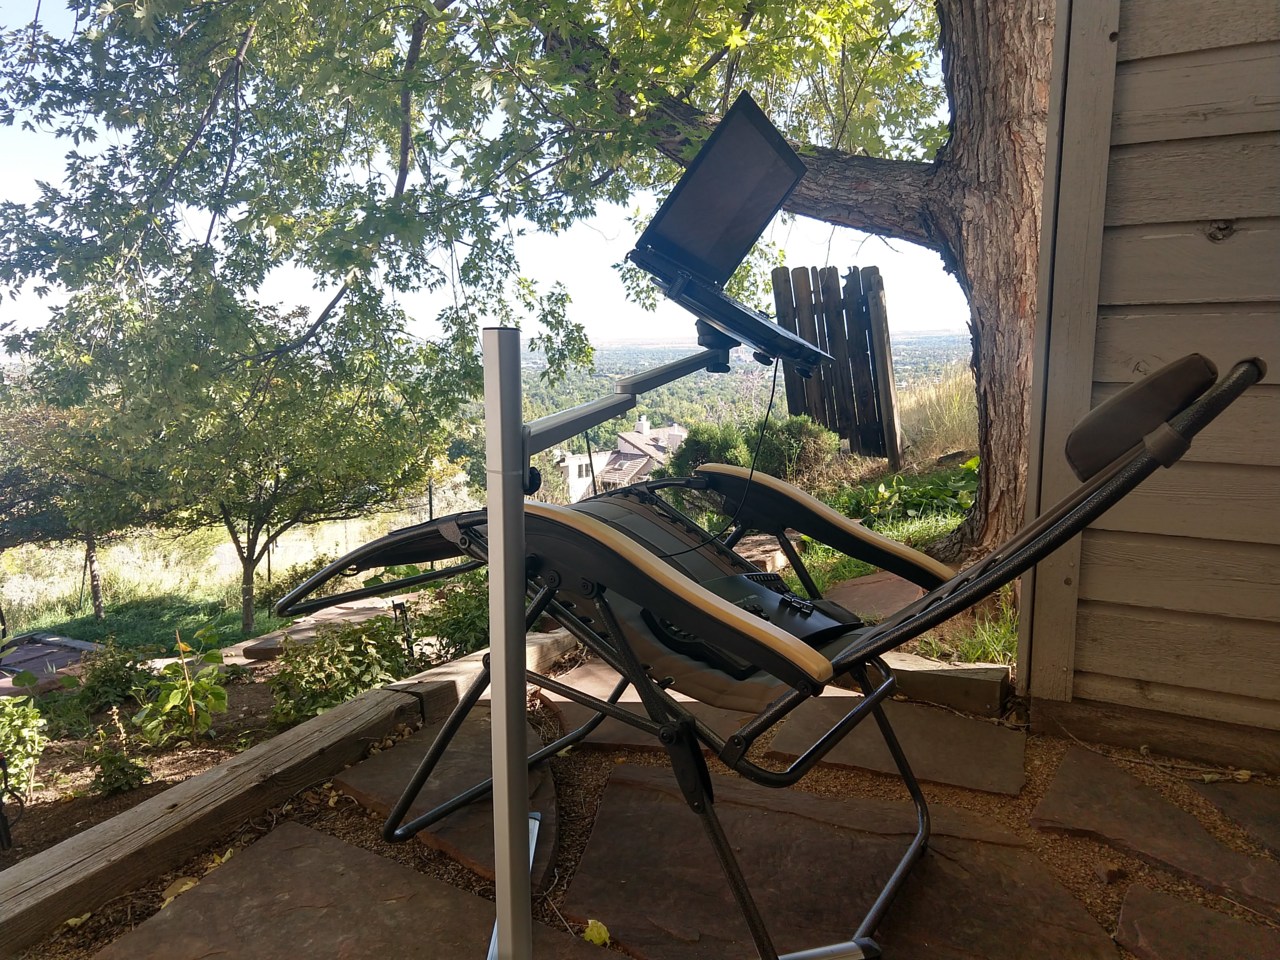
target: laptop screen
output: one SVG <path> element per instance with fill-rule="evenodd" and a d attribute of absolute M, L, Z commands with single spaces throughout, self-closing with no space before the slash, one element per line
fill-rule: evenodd
<path fill-rule="evenodd" d="M 722 287 L 739 265 L 805 172 L 804 164 L 747 93 L 741 93 L 639 239 L 638 247 L 648 246 L 708 282 Z"/>

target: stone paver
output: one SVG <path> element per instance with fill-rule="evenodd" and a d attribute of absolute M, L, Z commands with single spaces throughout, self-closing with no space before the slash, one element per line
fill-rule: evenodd
<path fill-rule="evenodd" d="M 1012 691 L 1009 666 L 996 664 L 939 662 L 909 653 L 891 651 L 884 656 L 885 663 L 893 670 L 897 681 L 896 692 L 911 700 L 949 707 L 973 716 L 1000 717 L 1005 713 L 1005 706 Z"/>
<path fill-rule="evenodd" d="M 661 745 L 654 736 L 618 720 L 607 718 L 582 743 L 600 746 L 641 749 L 661 749 Z M 607 699 L 618 679 L 618 674 L 600 660 L 592 660 L 557 679 L 599 699 Z M 751 715 L 707 706 L 678 693 L 673 693 L 674 698 L 688 705 L 689 711 L 723 736 L 731 735 Z M 565 733 L 575 729 L 593 716 L 595 712 L 548 690 L 543 690 L 542 695 L 559 716 Z M 628 687 L 620 699 L 619 705 L 642 716 L 647 716 L 635 687 Z"/>
<path fill-rule="evenodd" d="M 1224 815 L 1238 824 L 1250 837 L 1276 855 L 1280 855 L 1280 789 L 1258 782 L 1241 783 L 1223 782 L 1208 784 L 1191 782 L 1191 786 L 1218 808 Z"/>
<path fill-rule="evenodd" d="M 60 687 L 63 677 L 76 672 L 81 659 L 85 653 L 98 649 L 100 645 L 69 639 L 45 632 L 36 632 L 9 639 L 6 655 L 0 660 L 0 696 L 19 696 L 46 692 Z M 18 687 L 13 684 L 12 676 L 25 671 L 35 674 L 39 678 L 34 687 Z"/>
<path fill-rule="evenodd" d="M 286 641 L 303 644 L 314 641 L 319 631 L 325 628 L 333 628 L 360 623 L 378 616 L 389 616 L 392 612 L 391 601 L 380 598 L 372 598 L 363 601 L 340 604 L 317 612 L 310 616 L 298 620 L 289 626 L 262 636 L 242 648 L 242 655 L 251 660 L 269 660 L 278 658 L 284 648 Z"/>
<path fill-rule="evenodd" d="M 308 960 L 359 960 L 365 958 L 444 960 L 485 957 L 494 921 L 494 904 L 377 855 L 297 824 L 285 823 L 208 875 L 164 909 L 96 955 L 98 960 L 280 960 L 299 956 Z M 586 960 L 610 955 L 579 939 L 535 923 L 534 951 L 539 960 Z"/>
<path fill-rule="evenodd" d="M 1108 759 L 1081 747 L 1069 749 L 1050 787 L 1032 815 L 1031 823 L 1037 828 L 1093 837 L 1153 864 L 1169 868 L 1269 915 L 1280 917 L 1280 864 L 1236 853 L 1212 838 L 1192 815 L 1175 806 Z"/>
<path fill-rule="evenodd" d="M 824 593 L 824 597 L 835 602 L 864 619 L 879 621 L 901 609 L 924 595 L 924 589 L 894 574 L 884 570 L 832 586 Z"/>
<path fill-rule="evenodd" d="M 1244 960 L 1280 957 L 1280 931 L 1237 920 L 1200 905 L 1181 900 L 1137 883 L 1128 889 L 1121 911 L 1115 940 L 1142 960 L 1203 960 L 1207 958 L 1238 958 Z"/>
<path fill-rule="evenodd" d="M 720 872 L 700 821 L 686 806 L 668 769 L 623 765 L 616 768 L 603 796 L 595 828 L 564 905 L 565 916 L 600 919 L 624 948 L 644 960 L 699 960 L 755 956 L 746 927 Z M 812 948 L 849 937 L 914 833 L 914 812 L 909 803 L 865 799 L 831 800 L 794 790 L 772 790 L 727 777 L 713 776 L 718 813 L 780 951 Z M 1115 946 L 1081 906 L 1008 831 L 957 809 L 937 808 L 931 847 L 893 906 L 878 935 L 890 958 L 967 958 L 1115 958 Z"/>
<path fill-rule="evenodd" d="M 885 711 L 918 779 L 1017 796 L 1025 781 L 1024 763 L 1025 733 L 920 704 L 892 701 L 885 703 Z M 800 755 L 854 706 L 858 700 L 846 691 L 831 689 L 816 699 L 802 705 L 787 719 L 773 741 L 768 755 L 782 760 Z M 855 767 L 897 774 L 897 769 L 874 719 L 869 716 L 828 753 L 823 762 L 831 765 Z"/>
<path fill-rule="evenodd" d="M 491 776 L 491 719 L 488 705 L 480 704 L 474 708 L 410 810 L 406 822 L 430 810 Z M 400 797 L 440 726 L 435 724 L 424 728 L 394 747 L 349 768 L 334 778 L 334 783 L 366 807 L 385 817 Z M 492 879 L 494 871 L 493 812 L 491 801 L 484 797 L 456 811 L 417 835 L 418 839 L 450 855 L 474 871 Z M 556 790 L 549 770 L 545 764 L 529 771 L 530 808 L 542 816 L 532 873 L 535 887 L 543 887 L 554 858 L 557 831 Z M 527 746 L 530 752 L 543 745 L 534 730 L 527 726 Z"/>

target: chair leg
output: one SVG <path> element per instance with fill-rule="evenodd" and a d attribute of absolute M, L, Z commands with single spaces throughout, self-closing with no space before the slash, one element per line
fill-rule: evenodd
<path fill-rule="evenodd" d="M 677 782 L 689 807 L 701 819 L 719 863 L 747 925 L 761 960 L 778 960 L 777 952 L 714 809 L 714 800 L 710 774 L 690 720 L 684 719 L 677 722 L 662 725 L 660 739 L 670 758 Z"/>
<path fill-rule="evenodd" d="M 927 802 L 881 703 L 876 703 L 872 712 L 884 740 L 914 803 L 917 816 L 917 831 L 911 843 L 855 934 L 855 941 L 868 940 L 875 931 L 913 866 L 926 850 L 930 833 L 930 819 Z M 865 670 L 856 670 L 855 676 L 868 694 L 873 689 Z"/>
<path fill-rule="evenodd" d="M 402 822 L 428 780 L 467 716 L 479 700 L 490 679 L 489 659 L 486 654 L 481 671 L 445 721 L 383 826 L 382 835 L 387 842 L 404 842 L 442 818 L 492 791 L 492 777 L 481 782 L 407 823 Z M 584 739 L 605 719 L 605 714 L 597 712 L 581 726 L 529 755 L 528 764 L 532 767 Z M 616 704 L 629 683 L 624 677 L 616 684 L 605 703 Z"/>

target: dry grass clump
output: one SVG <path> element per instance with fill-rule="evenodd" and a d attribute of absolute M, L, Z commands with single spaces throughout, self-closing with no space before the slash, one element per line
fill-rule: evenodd
<path fill-rule="evenodd" d="M 907 447 L 908 458 L 917 463 L 932 462 L 950 453 L 977 450 L 977 411 L 975 385 L 972 372 L 967 364 L 957 363 L 947 367 L 936 382 L 917 384 L 898 393 L 898 417 Z"/>

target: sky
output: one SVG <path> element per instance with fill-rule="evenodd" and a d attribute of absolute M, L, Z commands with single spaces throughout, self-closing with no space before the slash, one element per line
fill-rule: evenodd
<path fill-rule="evenodd" d="M 532 234 L 517 238 L 517 251 L 524 274 L 535 279 L 544 290 L 557 280 L 565 285 L 571 298 L 569 318 L 582 324 L 595 344 L 628 341 L 692 343 L 695 337 L 693 317 L 681 308 L 664 301 L 651 313 L 628 301 L 614 265 L 622 260 L 635 243 L 636 231 L 627 221 L 628 209 L 611 207 L 557 235 Z M 884 277 L 891 334 L 966 331 L 969 312 L 964 296 L 935 253 L 905 242 L 886 240 L 804 218 L 778 217 L 764 236 L 784 251 L 787 267 L 836 266 L 843 274 L 850 266 L 877 266 Z M 60 181 L 69 142 L 11 127 L 0 127 L 0 201 L 30 202 L 38 196 L 37 180 Z M 332 298 L 333 289 L 314 290 L 310 276 L 297 271 L 277 271 L 259 293 L 262 300 L 287 307 L 306 306 L 316 313 Z M 23 327 L 39 323 L 59 299 L 56 293 L 42 301 L 29 294 L 0 303 L 0 325 L 14 319 Z M 412 331 L 428 337 L 436 331 L 431 319 L 447 302 L 447 292 L 403 297 L 401 304 L 415 321 Z M 0 21 L 30 17 L 23 0 L 0 0 Z"/>

